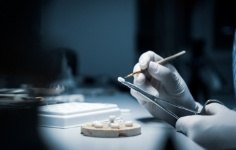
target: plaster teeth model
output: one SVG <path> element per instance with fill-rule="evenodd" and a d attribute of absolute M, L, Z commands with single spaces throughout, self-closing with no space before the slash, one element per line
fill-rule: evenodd
<path fill-rule="evenodd" d="M 125 124 L 126 127 L 132 127 L 133 126 L 133 122 L 131 121 L 126 121 Z"/>
<path fill-rule="evenodd" d="M 84 136 L 101 137 L 124 137 L 140 135 L 141 133 L 141 127 L 139 124 L 132 122 L 134 121 L 128 120 L 127 121 L 123 120 L 121 121 L 114 116 L 109 116 L 108 121 L 96 121 L 89 123 L 87 123 L 81 126 L 81 134 L 86 135 Z"/>

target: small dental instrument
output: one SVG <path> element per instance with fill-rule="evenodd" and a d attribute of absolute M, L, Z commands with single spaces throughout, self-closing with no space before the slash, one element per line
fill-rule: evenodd
<path fill-rule="evenodd" d="M 174 103 L 167 100 L 162 99 L 153 95 L 148 93 L 135 85 L 127 81 L 125 81 L 125 79 L 121 77 L 118 77 L 118 81 L 124 85 L 136 91 L 147 98 L 147 99 L 155 105 L 157 106 L 165 112 L 171 116 L 176 120 L 183 116 L 179 116 L 175 113 L 168 109 L 164 107 L 164 105 L 168 105 L 175 108 L 176 109 L 183 112 L 183 114 L 190 115 L 204 115 L 205 113 L 205 107 L 207 104 L 214 103 L 224 104 L 218 100 L 212 99 L 208 100 L 204 105 L 202 109 L 200 111 L 192 110 L 183 106 L 182 106 L 175 104 Z"/>
<path fill-rule="evenodd" d="M 182 55 L 186 53 L 186 51 L 182 51 L 180 52 L 165 58 L 161 60 L 157 61 L 157 63 L 162 64 L 164 64 Z M 143 70 L 140 70 L 133 72 L 129 74 L 124 78 L 126 78 L 130 77 L 138 73 L 141 73 L 142 71 Z"/>

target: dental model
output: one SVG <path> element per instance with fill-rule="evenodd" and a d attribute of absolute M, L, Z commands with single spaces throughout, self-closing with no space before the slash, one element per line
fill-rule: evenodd
<path fill-rule="evenodd" d="M 141 127 L 140 125 L 129 120 L 127 121 L 125 121 L 112 115 L 108 119 L 104 121 L 95 121 L 91 123 L 87 123 L 81 126 L 81 134 L 86 135 L 84 136 L 101 137 L 122 137 L 135 136 L 141 134 Z"/>

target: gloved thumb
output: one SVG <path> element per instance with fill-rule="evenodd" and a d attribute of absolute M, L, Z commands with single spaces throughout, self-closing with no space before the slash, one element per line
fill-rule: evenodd
<path fill-rule="evenodd" d="M 207 115 L 213 115 L 219 113 L 223 110 L 227 109 L 224 105 L 217 103 L 212 103 L 210 104 L 209 104 L 205 106 L 205 110 Z"/>
<path fill-rule="evenodd" d="M 197 130 L 199 126 L 203 123 L 203 119 L 204 119 L 202 116 L 198 115 L 192 115 L 188 116 L 182 117 L 178 119 L 175 125 L 175 127 L 177 131 L 182 133 L 188 136 L 191 136 L 190 133 L 191 135 L 191 131 L 192 129 Z"/>
<path fill-rule="evenodd" d="M 182 117 L 178 119 L 175 125 L 175 127 L 177 131 L 182 133 L 186 135 L 187 135 L 187 126 L 186 122 L 187 124 L 189 120 L 189 116 L 185 116 L 187 117 Z"/>
<path fill-rule="evenodd" d="M 163 85 L 165 89 L 168 93 L 169 94 L 173 95 L 177 95 L 184 91 L 186 85 L 185 84 L 185 83 L 177 72 L 176 70 L 168 68 L 159 64 L 154 62 L 150 62 L 149 65 L 148 70 L 152 77 L 160 81 L 162 85 Z"/>

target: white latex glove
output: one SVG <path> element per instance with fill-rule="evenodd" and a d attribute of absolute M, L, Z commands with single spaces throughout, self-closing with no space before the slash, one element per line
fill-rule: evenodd
<path fill-rule="evenodd" d="M 206 112 L 207 115 L 202 116 L 198 115 L 194 115 L 190 116 L 182 117 L 176 122 L 176 130 L 182 132 L 194 141 L 206 148 L 209 149 L 236 149 L 236 112 L 227 108 L 227 107 L 217 103 L 210 103 L 212 104 L 208 104 L 205 108 Z"/>
<path fill-rule="evenodd" d="M 193 110 L 197 110 L 198 106 L 195 102 L 186 84 L 173 65 L 167 64 L 165 66 L 155 63 L 163 58 L 151 51 L 149 51 L 144 53 L 140 56 L 139 61 L 134 67 L 134 71 L 141 70 L 139 69 L 145 70 L 141 73 L 134 75 L 134 79 L 133 83 L 147 92 L 161 98 Z M 135 91 L 131 89 L 131 95 L 135 97 L 141 105 L 143 105 L 152 115 L 173 125 L 174 127 L 176 121 L 171 118 L 168 114 L 158 107 L 152 103 L 146 100 L 147 99 Z M 173 111 L 178 114 L 177 110 L 170 108 Z M 179 114 L 180 116 L 185 114 Z"/>

